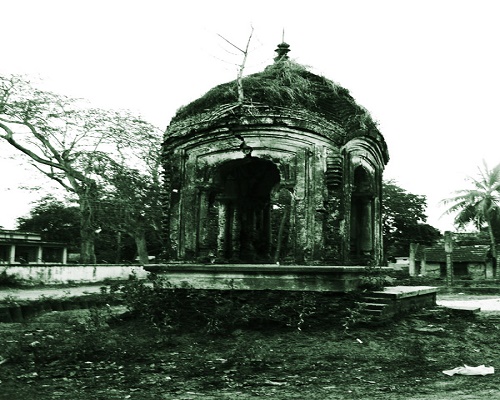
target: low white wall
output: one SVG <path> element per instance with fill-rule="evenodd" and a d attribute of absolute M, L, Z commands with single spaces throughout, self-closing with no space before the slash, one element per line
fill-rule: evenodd
<path fill-rule="evenodd" d="M 148 274 L 141 265 L 23 265 L 8 265 L 10 266 L 0 267 L 0 272 L 5 272 L 7 276 L 11 277 L 20 282 L 34 284 L 54 284 L 77 283 L 90 283 L 101 282 L 105 280 L 127 280 L 134 273 L 137 278 L 142 279 L 146 278 Z"/>

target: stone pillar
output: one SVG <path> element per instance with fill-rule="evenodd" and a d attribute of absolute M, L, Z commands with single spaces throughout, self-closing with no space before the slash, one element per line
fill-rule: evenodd
<path fill-rule="evenodd" d="M 66 247 L 65 246 L 62 250 L 62 264 L 67 264 L 67 260 L 68 252 Z"/>
<path fill-rule="evenodd" d="M 373 244 L 374 248 L 373 253 L 373 258 L 376 265 L 382 265 L 384 259 L 383 238 L 382 227 L 381 204 L 381 200 L 382 194 L 380 189 L 377 190 L 377 194 L 373 200 L 373 236 Z"/>
<path fill-rule="evenodd" d="M 365 255 L 373 251 L 373 225 L 372 206 L 371 199 L 368 198 L 363 200 L 362 208 L 363 206 L 361 225 L 361 242 L 360 244 L 362 253 Z"/>
<path fill-rule="evenodd" d="M 198 249 L 205 253 L 208 251 L 208 205 L 209 207 L 208 191 L 202 189 L 199 194 L 199 207 L 198 230 Z"/>
<path fill-rule="evenodd" d="M 9 263 L 11 264 L 15 263 L 16 247 L 13 243 L 10 247 L 9 259 Z"/>
<path fill-rule="evenodd" d="M 41 264 L 43 259 L 43 251 L 42 246 L 38 246 L 36 252 L 36 263 Z"/>
<path fill-rule="evenodd" d="M 295 252 L 294 257 L 296 262 L 301 263 L 305 261 L 308 257 L 307 253 L 311 251 L 307 247 L 310 241 L 308 237 L 307 225 L 307 206 L 308 178 L 307 173 L 308 169 L 307 154 L 307 150 L 297 151 L 296 161 L 297 169 L 297 183 L 295 187 L 295 239 L 294 248 Z"/>
<path fill-rule="evenodd" d="M 446 231 L 444 235 L 445 244 L 444 242 L 444 244 L 446 256 L 446 278 L 447 286 L 451 286 L 453 283 L 453 264 L 452 260 L 453 244 L 452 236 L 450 231 Z"/>
<path fill-rule="evenodd" d="M 231 241 L 232 253 L 233 257 L 239 257 L 241 245 L 241 212 L 239 207 L 235 206 L 232 210 L 232 219 L 231 217 L 232 223 L 230 228 L 231 230 Z"/>
<path fill-rule="evenodd" d="M 264 236 L 264 242 L 266 247 L 265 252 L 266 250 L 266 254 L 270 256 L 270 252 L 272 240 L 272 234 L 270 210 L 270 206 L 269 205 L 264 208 L 263 212 L 262 229 Z"/>
<path fill-rule="evenodd" d="M 421 261 L 420 274 L 423 276 L 427 275 L 426 274 L 426 254 L 425 247 L 422 252 L 421 250 L 422 258 L 421 256 Z"/>
<path fill-rule="evenodd" d="M 218 206 L 218 225 L 217 248 L 217 256 L 220 258 L 224 258 L 226 255 L 226 248 L 227 222 L 227 205 L 221 202 Z"/>
<path fill-rule="evenodd" d="M 415 276 L 416 274 L 416 267 L 415 263 L 416 253 L 418 248 L 418 244 L 416 243 L 410 243 L 409 254 L 409 275 L 411 276 Z"/>

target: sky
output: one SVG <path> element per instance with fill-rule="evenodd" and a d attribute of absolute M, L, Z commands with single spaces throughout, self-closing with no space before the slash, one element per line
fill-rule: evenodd
<path fill-rule="evenodd" d="M 241 48 L 245 47 L 253 27 L 245 74 L 261 71 L 274 60 L 276 45 L 284 39 L 290 46 L 289 57 L 348 89 L 356 101 L 370 112 L 388 144 L 390 159 L 383 179 L 392 179 L 409 192 L 426 196 L 428 223 L 441 230 L 454 230 L 452 216 L 442 216 L 446 208 L 439 203 L 457 190 L 469 188 L 467 177 L 476 175 L 484 160 L 491 167 L 500 163 L 500 129 L 498 124 L 500 103 L 500 2 L 496 0 L 310 0 L 306 1 L 256 0 L 251 1 L 201 0 L 170 1 L 166 0 L 16 0 L 0 0 L 3 38 L 0 49 L 0 73 L 28 74 L 42 79 L 45 88 L 61 94 L 86 98 L 96 107 L 131 110 L 162 129 L 166 128 L 177 109 L 201 96 L 214 86 L 235 79 L 243 55 L 223 38 Z M 0 226 L 13 230 L 17 217 L 25 215 L 43 192 L 18 188 L 40 183 L 40 177 L 13 153 L 6 143 L 0 142 Z"/>

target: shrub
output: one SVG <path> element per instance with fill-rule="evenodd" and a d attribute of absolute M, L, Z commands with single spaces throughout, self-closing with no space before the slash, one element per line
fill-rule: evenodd
<path fill-rule="evenodd" d="M 330 323 L 338 321 L 331 315 L 339 311 L 339 300 L 331 294 L 314 292 L 255 291 L 219 290 L 205 290 L 186 287 L 180 288 L 172 286 L 169 282 L 160 278 L 155 278 L 150 284 L 134 279 L 121 288 L 125 304 L 131 313 L 152 323 L 154 327 L 163 332 L 172 333 L 178 331 L 196 330 L 211 334 L 225 334 L 242 327 L 248 328 L 265 326 L 284 327 L 300 330 L 322 323 Z"/>
<path fill-rule="evenodd" d="M 7 274 L 5 270 L 0 273 L 0 287 L 15 287 L 20 286 L 20 282 L 17 280 L 15 276 Z"/>

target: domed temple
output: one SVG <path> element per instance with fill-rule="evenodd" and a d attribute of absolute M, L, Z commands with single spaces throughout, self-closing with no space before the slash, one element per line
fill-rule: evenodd
<path fill-rule="evenodd" d="M 165 177 L 165 211 L 169 256 L 171 261 L 231 263 L 272 263 L 306 265 L 380 265 L 382 258 L 381 192 L 383 170 L 389 158 L 385 141 L 368 112 L 356 103 L 347 90 L 327 79 L 312 73 L 288 58 L 289 45 L 283 43 L 278 46 L 276 61 L 261 72 L 216 87 L 177 112 L 166 131 L 163 149 Z"/>

